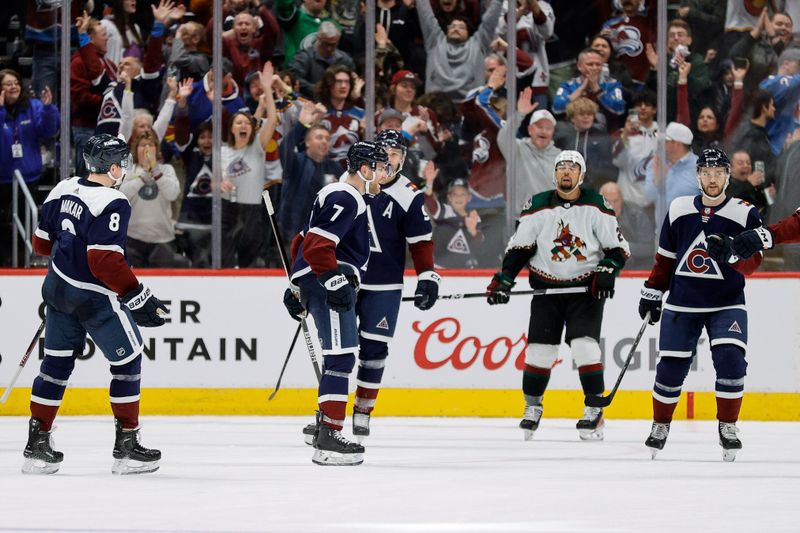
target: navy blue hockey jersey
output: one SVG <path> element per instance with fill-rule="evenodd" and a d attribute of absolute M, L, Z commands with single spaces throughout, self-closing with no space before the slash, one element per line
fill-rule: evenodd
<path fill-rule="evenodd" d="M 707 312 L 744 304 L 744 276 L 729 264 L 720 265 L 708 255 L 706 237 L 714 232 L 736 237 L 743 230 L 761 226 L 761 217 L 755 207 L 739 199 L 729 197 L 721 206 L 707 207 L 702 204 L 702 196 L 692 196 L 677 197 L 671 204 L 661 231 L 658 254 L 676 262 L 669 286 L 669 294 L 664 307 L 675 311 L 690 312 Z"/>
<path fill-rule="evenodd" d="M 341 266 L 345 266 L 360 278 L 366 269 L 370 254 L 367 207 L 363 197 L 352 185 L 338 182 L 327 185 L 319 191 L 313 205 L 308 222 L 301 235 L 315 234 L 335 242 L 336 248 L 336 261 Z M 312 272 L 311 268 L 302 254 L 302 244 L 294 262 L 291 277 L 292 281 Z M 284 202 L 292 200 L 288 198 Z"/>
<path fill-rule="evenodd" d="M 128 199 L 118 190 L 87 181 L 85 178 L 73 177 L 57 184 L 43 204 L 39 223 L 35 235 L 52 243 L 51 264 L 53 271 L 72 285 L 81 288 L 112 295 L 117 294 L 93 274 L 89 266 L 88 251 L 93 250 L 117 252 L 124 256 L 131 209 Z"/>
<path fill-rule="evenodd" d="M 368 201 L 370 258 L 366 273 L 362 275 L 362 288 L 370 290 L 393 290 L 402 289 L 407 245 L 432 239 L 432 226 L 424 206 L 424 196 L 403 176 L 399 176 L 392 184 L 382 189 L 382 193 Z"/>

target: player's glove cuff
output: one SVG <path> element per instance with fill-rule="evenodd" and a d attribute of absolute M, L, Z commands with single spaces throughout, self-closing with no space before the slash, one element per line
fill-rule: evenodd
<path fill-rule="evenodd" d="M 327 291 L 335 291 L 348 284 L 347 277 L 338 270 L 334 270 L 322 274 L 319 278 L 320 282 Z"/>
<path fill-rule="evenodd" d="M 418 276 L 418 282 L 423 281 L 429 281 L 434 282 L 437 286 L 441 286 L 441 276 L 434 271 L 431 270 L 420 273 Z"/>

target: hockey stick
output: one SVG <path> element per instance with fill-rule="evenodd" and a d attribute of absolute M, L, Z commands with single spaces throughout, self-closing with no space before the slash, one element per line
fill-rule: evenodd
<path fill-rule="evenodd" d="M 578 287 L 569 287 L 541 289 L 526 290 L 511 292 L 509 296 L 523 296 L 527 295 L 538 296 L 564 294 L 577 294 L 584 293 L 589 291 L 589 287 L 584 286 Z M 456 300 L 474 298 L 483 298 L 487 297 L 487 292 L 479 293 L 454 294 L 444 295 L 440 295 L 437 299 L 446 300 Z M 402 302 L 414 301 L 414 296 L 402 297 Z"/>
<path fill-rule="evenodd" d="M 289 261 L 285 253 L 284 243 L 277 225 L 274 208 L 268 190 L 264 190 L 262 195 L 268 214 L 269 221 L 275 238 L 280 257 L 287 279 L 290 279 Z M 318 361 L 315 353 L 311 335 L 304 317 L 301 317 L 300 323 L 308 351 L 315 373 L 318 382 L 320 382 L 322 376 Z M 292 355 L 290 350 L 289 355 Z"/>
<path fill-rule="evenodd" d="M 25 353 L 19 364 L 18 369 L 7 387 L 4 393 L 0 399 L 0 403 L 5 404 L 15 384 L 27 362 L 45 327 L 45 319 L 43 319 Z"/>
<path fill-rule="evenodd" d="M 293 351 L 302 327 L 299 323 L 294 335 L 288 351 L 282 368 L 280 373 L 274 390 L 268 398 L 268 401 L 271 401 L 276 395 L 280 387 L 282 379 L 288 364 L 288 362 Z"/>
<path fill-rule="evenodd" d="M 615 384 L 608 396 L 600 396 L 590 395 L 585 397 L 585 405 L 591 407 L 607 407 L 611 403 L 630 364 L 637 347 L 650 320 L 650 312 L 648 312 L 645 317 L 643 322 L 631 348 L 628 356 L 623 366 Z"/>

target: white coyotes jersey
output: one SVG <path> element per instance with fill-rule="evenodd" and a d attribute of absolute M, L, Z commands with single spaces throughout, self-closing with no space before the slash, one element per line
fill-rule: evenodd
<path fill-rule="evenodd" d="M 518 226 L 506 249 L 536 247 L 536 251 L 528 263 L 533 276 L 547 283 L 576 283 L 588 278 L 605 255 L 604 250 L 622 248 L 627 258 L 630 254 L 629 245 L 621 233 L 614 212 L 605 202 L 602 196 L 593 191 L 582 190 L 580 197 L 573 202 L 564 202 L 551 190 L 532 197 L 521 212 Z"/>

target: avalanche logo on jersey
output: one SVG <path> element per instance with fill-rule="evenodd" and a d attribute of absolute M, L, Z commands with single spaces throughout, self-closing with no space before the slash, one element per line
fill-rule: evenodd
<path fill-rule="evenodd" d="M 563 221 L 559 221 L 558 234 L 554 240 L 555 246 L 550 250 L 551 254 L 551 260 L 557 262 L 562 262 L 567 260 L 574 256 L 578 262 L 585 261 L 586 257 L 580 252 L 580 248 L 586 248 L 586 243 L 579 237 L 577 237 L 572 234 L 568 224 L 564 225 Z"/>
<path fill-rule="evenodd" d="M 470 249 L 466 238 L 461 228 L 453 236 L 447 245 L 446 249 L 451 253 L 464 254 L 470 254 Z"/>
<path fill-rule="evenodd" d="M 723 276 L 718 265 L 709 255 L 707 251 L 705 233 L 701 231 L 682 257 L 676 270 L 676 275 L 691 277 L 715 279 L 723 280 Z"/>
<path fill-rule="evenodd" d="M 630 57 L 635 57 L 640 55 L 644 49 L 644 46 L 641 39 L 641 33 L 639 29 L 631 25 L 621 25 L 611 30 L 611 37 L 612 45 L 617 57 L 626 55 Z"/>

